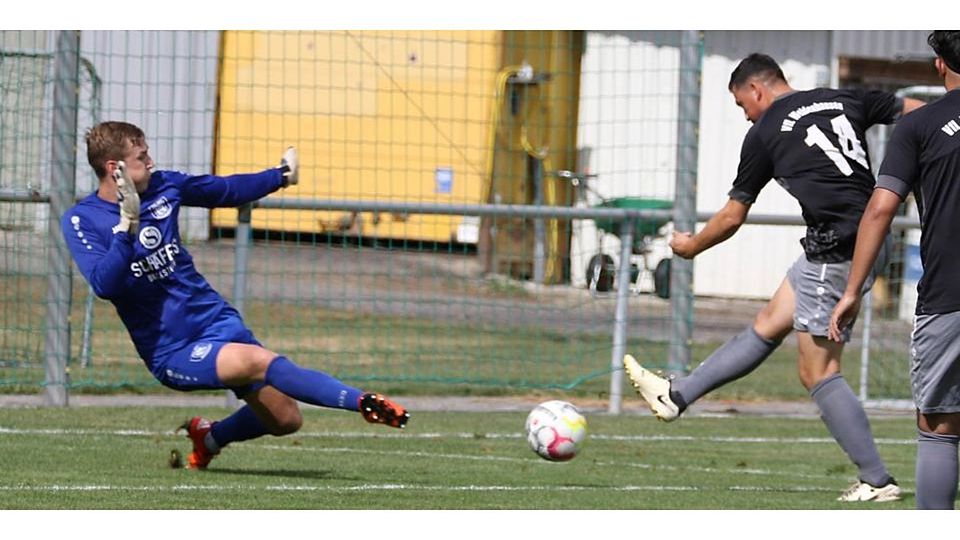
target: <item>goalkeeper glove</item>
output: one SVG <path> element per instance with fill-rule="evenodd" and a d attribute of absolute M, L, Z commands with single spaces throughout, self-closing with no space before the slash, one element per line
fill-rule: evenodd
<path fill-rule="evenodd" d="M 120 211 L 120 215 L 119 230 L 127 232 L 132 235 L 136 235 L 139 229 L 140 207 L 140 198 L 133 181 L 128 178 L 126 174 L 126 167 L 124 161 L 118 161 L 117 168 L 113 174 L 118 190 L 117 194 Z"/>
<path fill-rule="evenodd" d="M 298 156 L 295 147 L 289 146 L 283 154 L 279 168 L 281 169 L 283 178 L 283 187 L 287 187 L 298 183 Z"/>

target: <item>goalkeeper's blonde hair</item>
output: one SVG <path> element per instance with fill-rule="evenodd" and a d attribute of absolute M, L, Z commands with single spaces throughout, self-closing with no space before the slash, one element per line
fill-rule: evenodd
<path fill-rule="evenodd" d="M 85 137 L 87 148 L 88 161 L 99 179 L 106 176 L 106 162 L 110 160 L 122 160 L 128 147 L 141 144 L 145 141 L 145 135 L 141 128 L 129 123 L 117 121 L 106 121 L 98 124 L 88 130 Z"/>

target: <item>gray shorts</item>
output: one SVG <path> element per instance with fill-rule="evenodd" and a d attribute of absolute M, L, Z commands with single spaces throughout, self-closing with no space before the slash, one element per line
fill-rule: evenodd
<path fill-rule="evenodd" d="M 960 311 L 942 314 L 916 315 L 910 350 L 911 361 L 910 374 L 914 403 L 921 413 L 927 414 L 960 412 Z"/>
<path fill-rule="evenodd" d="M 835 263 L 812 263 L 802 254 L 788 271 L 787 278 L 795 294 L 794 329 L 800 332 L 806 332 L 813 336 L 826 337 L 830 319 L 833 310 L 845 290 L 851 264 L 850 261 Z M 849 341 L 855 319 L 842 333 L 842 338 L 845 343 Z M 862 294 L 869 291 L 874 281 L 874 275 L 872 271 L 863 287 Z"/>

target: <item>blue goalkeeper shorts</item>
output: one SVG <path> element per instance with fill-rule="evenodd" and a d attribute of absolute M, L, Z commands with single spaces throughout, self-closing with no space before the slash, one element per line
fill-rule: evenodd
<path fill-rule="evenodd" d="M 213 389 L 231 389 L 240 399 L 252 390 L 262 387 L 263 383 L 232 387 L 222 384 L 216 372 L 216 359 L 222 347 L 229 343 L 238 343 L 262 346 L 252 333 L 244 324 L 239 314 L 231 307 L 227 306 L 197 339 L 170 353 L 153 359 L 150 369 L 155 378 L 165 386 L 175 390 L 186 391 Z"/>

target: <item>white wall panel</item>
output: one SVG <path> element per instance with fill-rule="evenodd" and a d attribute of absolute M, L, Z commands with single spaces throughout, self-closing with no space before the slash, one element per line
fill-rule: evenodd
<path fill-rule="evenodd" d="M 83 31 L 81 35 L 81 55 L 92 62 L 103 82 L 101 120 L 121 120 L 136 124 L 145 131 L 152 156 L 159 167 L 200 174 L 212 172 L 212 152 L 217 86 L 219 31 Z M 206 239 L 209 231 L 209 210 L 190 208 L 181 212 L 181 226 L 184 236 L 190 239 Z M 93 189 L 93 180 L 88 178 L 89 185 L 78 184 L 78 192 Z M 81 163 L 86 163 L 84 146 L 80 145 Z"/>
<path fill-rule="evenodd" d="M 676 46 L 679 36 L 677 32 L 624 31 L 620 32 L 588 32 L 586 49 L 581 66 L 581 97 L 577 147 L 590 149 L 589 158 L 581 166 L 598 177 L 589 181 L 594 193 L 588 195 L 586 204 L 593 206 L 606 199 L 625 196 L 651 198 L 673 199 L 676 168 L 676 134 L 679 52 Z M 584 270 L 589 260 L 599 249 L 597 231 L 592 220 L 574 222 L 571 255 L 571 280 L 580 287 L 585 284 Z M 619 254 L 619 238 L 606 234 L 602 240 L 604 253 Z M 670 251 L 661 241 L 650 259 L 653 263 Z"/>

